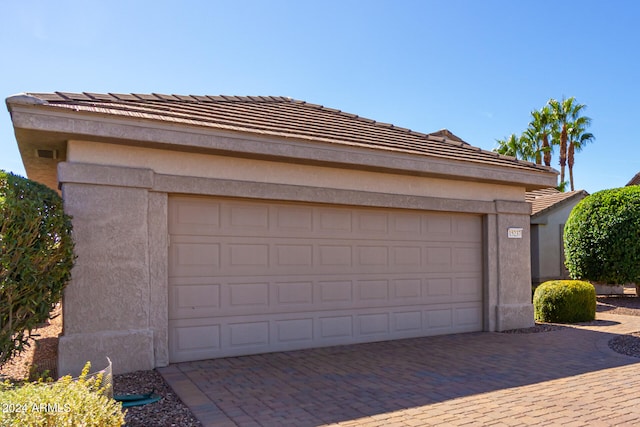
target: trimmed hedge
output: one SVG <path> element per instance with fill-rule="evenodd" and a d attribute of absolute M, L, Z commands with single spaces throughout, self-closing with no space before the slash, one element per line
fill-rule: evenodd
<path fill-rule="evenodd" d="M 533 300 L 535 320 L 546 322 L 563 323 L 574 323 L 594 320 L 596 311 L 596 295 L 594 286 L 588 282 L 573 280 L 556 280 L 542 283 L 536 288 Z"/>
<path fill-rule="evenodd" d="M 572 278 L 608 284 L 640 283 L 640 185 L 601 191 L 588 196 L 575 206 L 566 223 L 564 230 L 565 263 Z"/>
<path fill-rule="evenodd" d="M 61 426 L 80 426 L 111 427 L 122 426 L 125 421 L 121 403 L 107 397 L 102 382 L 102 373 L 94 377 L 87 377 L 90 366 L 88 362 L 80 377 L 74 381 L 69 375 L 55 382 L 42 382 L 30 383 L 20 386 L 13 386 L 9 384 L 0 384 L 0 425 L 13 427 L 32 426 L 38 427 Z"/>
<path fill-rule="evenodd" d="M 13 174 L 0 171 L 0 302 L 0 365 L 28 346 L 32 330 L 47 319 L 53 307 L 61 299 L 63 290 L 70 277 L 70 272 L 74 261 L 71 218 L 63 212 L 62 199 L 56 192 L 41 184 Z"/>

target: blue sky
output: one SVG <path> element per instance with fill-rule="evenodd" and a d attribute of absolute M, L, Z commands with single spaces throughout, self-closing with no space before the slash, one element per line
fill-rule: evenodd
<path fill-rule="evenodd" d="M 289 96 L 426 133 L 447 128 L 472 144 L 488 150 L 495 148 L 495 140 L 525 130 L 532 110 L 542 107 L 548 99 L 573 96 L 588 107 L 585 113 L 593 120 L 590 130 L 597 139 L 576 156 L 575 185 L 590 192 L 625 185 L 640 169 L 640 158 L 637 154 L 635 128 L 638 119 L 640 95 L 640 2 L 629 0 L 598 1 L 504 0 L 377 0 L 164 1 L 120 0 L 53 1 L 1 1 L 0 47 L 2 51 L 0 93 L 3 98 L 17 93 L 65 91 Z M 24 175 L 8 112 L 0 107 L 0 168 Z"/>

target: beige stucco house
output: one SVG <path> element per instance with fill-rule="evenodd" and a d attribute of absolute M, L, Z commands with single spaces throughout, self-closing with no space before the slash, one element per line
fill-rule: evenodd
<path fill-rule="evenodd" d="M 316 105 L 281 97 L 247 97 L 34 93 L 12 96 L 6 100 L 28 177 L 61 190 L 67 212 L 73 216 L 77 258 L 72 280 L 64 294 L 64 330 L 59 343 L 59 373 L 76 373 L 88 359 L 99 367 L 109 355 L 116 373 L 146 369 L 181 361 L 471 331 L 494 331 L 531 326 L 529 221 L 530 209 L 524 192 L 556 185 L 556 171 L 479 149 L 441 132 L 431 136 Z"/>
<path fill-rule="evenodd" d="M 569 275 L 565 265 L 563 236 L 565 224 L 573 207 L 589 194 L 583 190 L 567 192 L 561 192 L 554 188 L 526 192 L 526 200 L 532 205 L 531 220 L 531 264 L 532 284 L 535 286 L 545 281 L 560 279 L 568 279 Z"/>

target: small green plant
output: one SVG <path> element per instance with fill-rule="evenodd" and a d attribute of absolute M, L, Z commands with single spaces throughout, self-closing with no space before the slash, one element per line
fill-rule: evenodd
<path fill-rule="evenodd" d="M 73 380 L 70 376 L 66 376 L 55 382 L 41 381 L 22 385 L 0 384 L 0 426 L 7 427 L 32 426 L 36 427 L 63 426 L 79 426 L 110 427 L 121 426 L 125 423 L 121 403 L 108 397 L 103 382 L 102 374 L 95 376 L 87 376 L 91 365 L 87 362 L 79 378 Z"/>
<path fill-rule="evenodd" d="M 73 248 L 71 218 L 63 212 L 62 199 L 56 192 L 41 184 L 0 170 L 0 365 L 22 351 L 29 345 L 32 330 L 47 319 L 52 309 L 61 298 L 63 289 L 70 278 L 74 257 Z"/>
<path fill-rule="evenodd" d="M 538 286 L 535 291 L 533 300 L 535 316 L 535 320 L 546 322 L 567 323 L 574 323 L 594 320 L 596 311 L 596 298 L 595 289 L 593 285 L 587 282 L 574 280 L 558 280 L 545 282 Z"/>

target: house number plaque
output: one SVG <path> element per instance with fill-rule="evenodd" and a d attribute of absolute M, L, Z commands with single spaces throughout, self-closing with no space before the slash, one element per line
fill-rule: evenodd
<path fill-rule="evenodd" d="M 523 228 L 515 228 L 511 227 L 513 228 L 508 228 L 508 238 L 513 239 L 522 239 Z"/>

